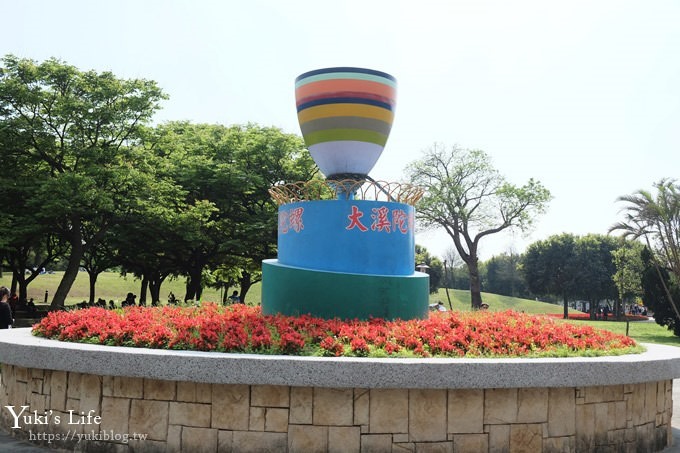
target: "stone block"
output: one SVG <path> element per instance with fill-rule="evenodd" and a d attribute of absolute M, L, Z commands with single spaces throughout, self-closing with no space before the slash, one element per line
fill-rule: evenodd
<path fill-rule="evenodd" d="M 655 420 L 656 412 L 657 382 L 647 382 L 645 385 L 645 423 L 651 422 Z"/>
<path fill-rule="evenodd" d="M 95 414 L 99 415 L 101 412 L 101 406 L 100 402 L 102 397 L 102 380 L 101 376 L 86 374 L 81 375 L 80 396 L 79 395 L 80 403 L 80 411 L 87 413 L 91 410 L 94 410 Z"/>
<path fill-rule="evenodd" d="M 387 452 L 391 451 L 392 447 L 392 436 L 388 434 L 361 434 L 361 446 L 360 453 L 380 453 Z"/>
<path fill-rule="evenodd" d="M 357 426 L 362 426 L 360 425 L 368 426 L 369 422 L 369 406 L 370 394 L 368 389 L 354 389 L 354 425 Z"/>
<path fill-rule="evenodd" d="M 15 405 L 19 406 L 30 403 L 30 394 L 27 383 L 19 381 L 14 381 L 9 388 L 9 398 Z"/>
<path fill-rule="evenodd" d="M 250 416 L 249 395 L 249 386 L 243 385 L 213 384 L 212 389 L 211 422 L 213 428 L 232 430 L 244 431 L 248 430 Z"/>
<path fill-rule="evenodd" d="M 405 433 L 403 434 L 393 434 L 392 437 L 392 442 L 395 443 L 411 443 L 413 442 L 409 442 L 409 434 Z"/>
<path fill-rule="evenodd" d="M 40 414 L 43 414 L 50 409 L 47 406 L 47 396 L 37 393 L 31 393 L 29 399 L 30 412 L 36 411 Z"/>
<path fill-rule="evenodd" d="M 163 440 L 167 439 L 169 411 L 169 402 L 157 401 L 138 400 L 134 399 L 131 401 L 130 416 L 130 427 L 133 432 L 148 434 L 148 438 L 152 440 Z"/>
<path fill-rule="evenodd" d="M 113 382 L 113 396 L 117 397 L 132 398 L 136 398 L 140 399 L 143 398 L 143 378 L 124 377 L 116 376 Z"/>
<path fill-rule="evenodd" d="M 130 408 L 130 399 L 126 398 L 104 397 L 103 396 L 102 401 L 101 423 L 100 428 L 103 431 L 112 431 L 115 433 L 127 433 L 134 430 L 129 430 Z M 137 431 L 143 434 L 143 432 Z"/>
<path fill-rule="evenodd" d="M 487 434 L 455 434 L 453 441 L 453 451 L 456 453 L 476 453 L 490 451 L 489 446 L 489 440 Z"/>
<path fill-rule="evenodd" d="M 290 403 L 290 387 L 286 386 L 268 385 L 253 385 L 251 388 L 251 406 L 272 407 L 288 408 Z"/>
<path fill-rule="evenodd" d="M 265 431 L 265 412 L 266 408 L 260 407 L 250 407 L 249 418 L 248 431 Z"/>
<path fill-rule="evenodd" d="M 186 426 L 207 428 L 211 427 L 211 406 L 208 404 L 176 402 L 169 402 L 169 423 L 172 425 L 181 425 Z"/>
<path fill-rule="evenodd" d="M 328 453 L 359 453 L 361 448 L 361 432 L 359 427 L 328 427 Z"/>
<path fill-rule="evenodd" d="M 23 367 L 15 366 L 14 369 L 14 380 L 26 383 L 29 381 L 29 373 L 28 369 Z"/>
<path fill-rule="evenodd" d="M 575 439 L 573 435 L 568 437 L 552 437 L 543 439 L 543 451 L 546 453 L 570 453 L 575 451 Z"/>
<path fill-rule="evenodd" d="M 609 385 L 603 387 L 602 392 L 603 401 L 613 402 L 616 401 L 623 401 L 624 393 L 624 387 L 621 383 L 621 385 Z"/>
<path fill-rule="evenodd" d="M 43 380 L 44 379 L 40 378 L 31 377 L 30 381 L 29 390 L 31 393 L 35 393 L 42 394 L 43 392 Z"/>
<path fill-rule="evenodd" d="M 484 412 L 484 424 L 500 424 L 515 423 L 517 420 L 518 405 L 517 396 L 518 392 L 517 389 L 485 389 Z"/>
<path fill-rule="evenodd" d="M 233 431 L 232 447 L 231 450 L 217 450 L 220 451 L 230 451 L 242 453 L 282 452 L 285 452 L 288 444 L 286 433 L 249 432 L 245 431 Z"/>
<path fill-rule="evenodd" d="M 612 429 L 625 429 L 627 424 L 627 405 L 626 401 L 615 401 L 617 402 L 610 403 L 609 416 L 613 418 L 613 424 Z"/>
<path fill-rule="evenodd" d="M 584 400 L 585 404 L 595 403 L 604 401 L 604 386 L 590 386 L 583 388 L 584 392 Z"/>
<path fill-rule="evenodd" d="M 292 387 L 290 393 L 290 416 L 289 423 L 294 424 L 313 424 L 313 388 L 301 387 Z"/>
<path fill-rule="evenodd" d="M 510 427 L 510 451 L 515 452 L 539 452 L 543 450 L 542 437 L 543 429 L 541 424 L 515 424 Z"/>
<path fill-rule="evenodd" d="M 408 433 L 409 401 L 409 392 L 405 389 L 371 389 L 369 395 L 369 433 Z"/>
<path fill-rule="evenodd" d="M 670 381 L 657 381 L 656 409 L 657 413 L 664 412 L 667 408 L 665 404 L 666 402 L 666 395 L 667 393 L 666 388 Z"/>
<path fill-rule="evenodd" d="M 67 398 L 78 399 L 80 398 L 81 388 L 81 384 L 82 374 L 74 372 L 68 372 L 67 383 Z"/>
<path fill-rule="evenodd" d="M 218 430 L 218 445 L 217 452 L 229 452 L 236 451 L 233 448 L 233 431 L 228 431 Z"/>
<path fill-rule="evenodd" d="M 544 423 L 548 421 L 549 391 L 547 388 L 522 388 L 518 390 L 518 406 L 517 423 Z"/>
<path fill-rule="evenodd" d="M 176 383 L 173 381 L 149 379 L 144 379 L 143 382 L 144 399 L 151 400 L 157 400 L 168 401 L 176 399 Z"/>
<path fill-rule="evenodd" d="M 607 432 L 607 439 L 606 446 L 613 447 L 614 451 L 621 451 L 625 444 L 625 429 L 614 429 Z"/>
<path fill-rule="evenodd" d="M 392 444 L 392 453 L 416 453 L 416 447 L 415 443 L 396 443 L 396 442 Z"/>
<path fill-rule="evenodd" d="M 496 453 L 506 453 L 510 451 L 510 425 L 488 425 L 488 438 L 489 452 Z"/>
<path fill-rule="evenodd" d="M 447 433 L 482 433 L 484 426 L 484 390 L 478 389 L 462 389 L 460 390 L 448 390 L 448 420 Z"/>
<path fill-rule="evenodd" d="M 594 437 L 596 445 L 603 445 L 607 443 L 607 433 L 612 425 L 612 420 L 610 420 L 609 411 L 609 403 L 605 402 L 593 404 L 595 413 L 595 437 Z"/>
<path fill-rule="evenodd" d="M 166 453 L 181 453 L 182 427 L 183 426 L 171 425 L 168 428 L 168 436 L 166 444 Z"/>
<path fill-rule="evenodd" d="M 78 413 L 80 409 L 80 401 L 79 399 L 71 398 L 67 398 L 66 403 L 66 410 L 68 411 L 70 410 L 75 412 Z"/>
<path fill-rule="evenodd" d="M 67 374 L 65 371 L 53 371 L 51 377 L 51 384 L 50 405 L 53 410 L 65 410 L 66 406 Z"/>
<path fill-rule="evenodd" d="M 288 452 L 303 452 L 328 451 L 328 426 L 289 425 L 288 434 Z"/>
<path fill-rule="evenodd" d="M 576 438 L 576 451 L 592 451 L 595 445 L 595 408 L 593 404 L 576 405 L 576 422 L 575 426 Z"/>
<path fill-rule="evenodd" d="M 42 394 L 49 395 L 51 394 L 51 380 L 52 370 L 44 370 Z"/>
<path fill-rule="evenodd" d="M 212 400 L 212 384 L 187 382 L 182 381 L 183 382 L 177 382 L 177 396 L 176 398 L 178 401 L 204 403 L 210 403 Z"/>
<path fill-rule="evenodd" d="M 102 379 L 102 396 L 106 396 L 109 397 L 114 396 L 114 390 L 113 392 L 114 384 L 114 376 L 103 376 Z"/>
<path fill-rule="evenodd" d="M 574 388 L 553 388 L 549 389 L 548 400 L 548 437 L 561 437 L 574 435 L 576 431 L 576 398 Z"/>
<path fill-rule="evenodd" d="M 352 426 L 354 414 L 353 407 L 353 389 L 329 388 L 322 388 L 316 387 L 313 393 L 313 421 L 314 425 Z"/>
<path fill-rule="evenodd" d="M 268 432 L 287 432 L 288 430 L 289 409 L 285 408 L 265 408 L 265 421 L 264 430 Z"/>
<path fill-rule="evenodd" d="M 409 395 L 409 408 L 408 423 L 410 440 L 417 442 L 430 442 L 445 441 L 447 438 L 447 390 L 433 389 L 412 389 L 408 391 Z"/>
<path fill-rule="evenodd" d="M 197 453 L 213 453 L 217 451 L 218 445 L 218 430 L 207 428 L 183 427 L 181 435 L 181 445 L 182 451 Z"/>
<path fill-rule="evenodd" d="M 454 447 L 453 442 L 415 442 L 415 449 L 416 453 L 454 453 Z"/>

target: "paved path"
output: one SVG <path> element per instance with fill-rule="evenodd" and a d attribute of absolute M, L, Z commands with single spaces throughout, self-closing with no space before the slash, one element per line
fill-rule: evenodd
<path fill-rule="evenodd" d="M 4 429 L 0 429 L 0 453 L 8 452 L 27 453 L 44 453 L 48 451 L 54 452 L 59 450 L 50 449 L 43 447 L 36 446 L 27 442 L 17 440 L 10 436 Z M 673 416 L 672 420 L 673 442 L 673 446 L 664 449 L 661 453 L 680 453 L 680 379 L 675 379 L 673 383 Z"/>

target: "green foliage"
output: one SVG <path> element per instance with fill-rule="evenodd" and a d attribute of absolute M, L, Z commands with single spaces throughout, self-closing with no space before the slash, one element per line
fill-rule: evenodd
<path fill-rule="evenodd" d="M 30 182 L 30 187 L 19 187 L 20 198 L 32 212 L 31 217 L 17 216 L 15 225 L 26 223 L 48 224 L 50 229 L 34 236 L 33 248 L 49 233 L 55 233 L 70 246 L 67 270 L 54 298 L 55 307 L 61 306 L 75 277 L 84 253 L 99 242 L 111 225 L 124 221 L 126 216 L 145 208 L 153 186 L 154 177 L 133 152 L 132 146 L 139 135 L 141 126 L 150 119 L 165 96 L 155 82 L 139 79 L 131 80 L 119 79 L 109 72 L 81 71 L 56 59 L 47 60 L 41 63 L 8 55 L 2 61 L 0 76 L 0 157 L 13 171 L 14 178 Z"/>
<path fill-rule="evenodd" d="M 537 181 L 531 180 L 523 186 L 515 186 L 506 181 L 492 165 L 489 155 L 480 150 L 465 150 L 455 146 L 448 148 L 435 144 L 421 159 L 410 164 L 406 170 L 411 183 L 426 188 L 426 193 L 417 207 L 417 214 L 424 227 L 442 227 L 451 238 L 459 255 L 468 267 L 473 306 L 479 308 L 481 304 L 481 283 L 478 260 L 479 241 L 484 237 L 507 229 L 518 228 L 523 231 L 530 227 L 533 219 L 544 210 L 551 197 L 550 192 Z"/>
<path fill-rule="evenodd" d="M 425 264 L 429 268 L 425 271 L 429 276 L 429 287 L 430 295 L 434 293 L 442 286 L 444 273 L 443 264 L 437 257 L 432 257 L 425 247 L 416 244 L 415 249 L 415 266 Z"/>
<path fill-rule="evenodd" d="M 525 297 L 530 294 L 525 283 L 521 269 L 521 256 L 516 254 L 509 254 L 505 253 L 493 257 L 484 264 L 484 270 L 483 286 L 485 291 L 508 296 L 519 297 Z"/>
<path fill-rule="evenodd" d="M 618 201 L 626 203 L 625 209 L 624 220 L 612 226 L 609 231 L 621 231 L 625 237 L 633 239 L 643 239 L 649 250 L 654 252 L 649 254 L 649 263 L 655 270 L 658 278 L 656 282 L 651 281 L 651 273 L 647 277 L 647 287 L 652 288 L 659 284 L 664 294 L 655 295 L 655 299 L 660 303 L 664 300 L 676 320 L 672 324 L 680 324 L 680 301 L 674 287 L 680 286 L 680 185 L 673 180 L 664 179 L 654 184 L 655 193 L 644 190 L 640 190 L 633 194 L 619 197 Z M 680 328 L 674 328 L 675 332 L 680 332 Z M 663 274 L 667 272 L 667 277 Z"/>

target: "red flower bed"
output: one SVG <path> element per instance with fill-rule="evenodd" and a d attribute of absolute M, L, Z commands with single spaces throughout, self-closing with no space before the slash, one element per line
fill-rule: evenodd
<path fill-rule="evenodd" d="M 549 318 L 510 311 L 462 313 L 457 312 L 433 313 L 426 320 L 392 321 L 373 319 L 366 321 L 325 320 L 308 316 L 292 317 L 262 315 L 260 309 L 241 305 L 222 307 L 213 303 L 205 303 L 199 307 L 131 307 L 119 310 L 92 308 L 75 311 L 52 312 L 32 328 L 34 335 L 61 340 L 119 346 L 249 353 L 338 356 L 411 357 L 468 357 L 560 355 L 573 351 L 593 351 L 601 355 L 636 347 L 634 340 L 608 331 L 556 322 Z"/>
<path fill-rule="evenodd" d="M 570 320 L 591 320 L 589 313 L 578 312 L 576 313 L 569 313 L 568 316 Z M 640 315 L 634 315 L 626 314 L 623 320 L 634 321 L 645 321 L 649 320 L 649 317 Z M 547 314 L 544 316 L 549 316 L 555 318 L 563 319 L 563 314 L 556 314 Z M 609 320 L 615 320 L 613 315 L 608 317 Z M 598 320 L 602 320 L 602 318 L 598 318 Z"/>

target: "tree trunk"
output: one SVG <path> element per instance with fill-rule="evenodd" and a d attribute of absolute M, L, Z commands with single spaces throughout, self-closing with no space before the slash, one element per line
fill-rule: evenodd
<path fill-rule="evenodd" d="M 140 294 L 139 305 L 142 306 L 146 306 L 146 303 L 147 289 L 149 285 L 149 279 L 144 276 L 143 276 L 141 281 Z"/>
<path fill-rule="evenodd" d="M 479 272 L 477 259 L 473 258 L 467 264 L 469 272 L 470 280 L 471 306 L 473 310 L 480 309 L 483 303 L 481 295 L 481 278 Z"/>
<path fill-rule="evenodd" d="M 589 301 L 589 306 L 590 310 L 589 311 L 590 315 L 590 319 L 593 320 L 597 319 L 597 309 L 599 309 L 599 307 L 596 308 L 594 303 L 590 300 Z"/>
<path fill-rule="evenodd" d="M 201 295 L 202 289 L 201 285 L 202 267 L 198 267 L 191 270 L 188 278 L 186 288 L 185 301 L 190 300 L 199 301 Z"/>
<path fill-rule="evenodd" d="M 160 292 L 161 286 L 167 276 L 162 276 L 155 272 L 149 277 L 149 291 L 152 305 L 157 305 L 160 301 Z"/>
<path fill-rule="evenodd" d="M 66 298 L 78 274 L 81 260 L 84 254 L 84 249 L 79 235 L 75 240 L 71 242 L 71 252 L 65 272 L 54 295 L 50 306 L 50 310 L 59 310 L 64 308 Z"/>
<path fill-rule="evenodd" d="M 16 275 L 19 292 L 18 295 L 18 300 L 20 305 L 24 305 L 27 301 L 27 292 L 28 282 L 24 274 L 12 274 Z"/>
<path fill-rule="evenodd" d="M 241 303 L 246 304 L 245 298 L 247 293 L 252 285 L 251 275 L 249 272 L 243 271 L 240 280 L 239 278 L 240 286 L 240 292 L 239 296 L 240 296 Z"/>
<path fill-rule="evenodd" d="M 569 319 L 568 308 L 568 299 L 566 294 L 567 293 L 563 294 L 563 319 Z"/>
<path fill-rule="evenodd" d="M 89 278 L 89 304 L 93 304 L 95 300 L 96 284 L 97 279 L 98 275 L 96 272 L 88 272 Z"/>
<path fill-rule="evenodd" d="M 12 275 L 12 279 L 10 289 L 10 294 L 16 293 L 18 280 L 17 274 L 16 270 Z M 20 272 L 24 272 L 23 268 Z"/>

